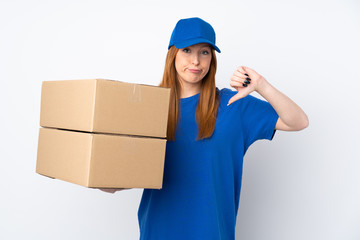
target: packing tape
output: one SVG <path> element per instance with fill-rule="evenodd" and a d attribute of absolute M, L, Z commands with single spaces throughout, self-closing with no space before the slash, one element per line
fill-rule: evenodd
<path fill-rule="evenodd" d="M 133 86 L 131 90 L 131 93 L 129 95 L 129 102 L 141 102 L 141 97 L 142 99 L 141 92 L 141 86 L 137 84 L 133 84 Z"/>

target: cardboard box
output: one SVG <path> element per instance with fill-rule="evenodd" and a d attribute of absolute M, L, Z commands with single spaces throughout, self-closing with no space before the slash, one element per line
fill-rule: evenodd
<path fill-rule="evenodd" d="M 153 86 L 101 79 L 90 79 L 84 80 L 44 81 L 42 85 L 40 125 L 45 128 L 40 128 L 36 172 L 46 176 L 63 180 L 87 187 L 104 188 L 149 188 L 160 189 L 162 185 L 166 143 L 166 136 L 170 93 L 170 89 Z"/>
<path fill-rule="evenodd" d="M 65 130 L 46 128 L 40 128 L 36 172 L 46 176 L 59 179 L 87 187 L 112 188 L 151 188 L 158 189 L 162 188 L 162 184 L 164 165 L 166 143 L 166 139 L 105 134 L 98 134 Z"/>
<path fill-rule="evenodd" d="M 170 88 L 129 83 L 111 80 L 99 79 L 90 79 L 88 80 L 44 81 L 42 85 L 40 124 L 43 127 L 48 127 L 75 130 L 89 132 L 112 133 L 166 138 L 170 92 Z"/>

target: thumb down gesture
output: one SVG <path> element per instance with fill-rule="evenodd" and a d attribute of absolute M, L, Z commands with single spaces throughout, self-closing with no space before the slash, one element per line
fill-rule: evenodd
<path fill-rule="evenodd" d="M 262 83 L 266 81 L 263 76 L 262 76 L 252 69 L 245 66 L 239 66 L 233 74 L 230 79 L 230 86 L 234 88 L 239 92 L 231 98 L 230 99 L 228 103 L 228 106 L 232 103 L 240 99 L 245 97 L 254 91 L 258 91 L 258 90 Z"/>

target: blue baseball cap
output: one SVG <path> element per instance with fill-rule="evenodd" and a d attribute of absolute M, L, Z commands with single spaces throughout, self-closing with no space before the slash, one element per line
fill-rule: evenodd
<path fill-rule="evenodd" d="M 215 44 L 216 39 L 215 32 L 213 28 L 210 24 L 203 20 L 199 18 L 195 17 L 196 18 L 192 18 L 182 19 L 178 21 L 172 33 L 168 49 L 172 46 L 175 45 L 176 48 L 184 48 L 195 44 L 202 43 L 207 43 L 211 45 L 217 52 L 221 52 L 219 48 Z"/>

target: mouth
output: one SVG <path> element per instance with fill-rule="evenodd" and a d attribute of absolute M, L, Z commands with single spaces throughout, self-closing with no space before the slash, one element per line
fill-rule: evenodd
<path fill-rule="evenodd" d="M 197 69 L 188 69 L 190 72 L 195 73 L 196 73 L 196 74 L 201 72 L 201 70 Z"/>

